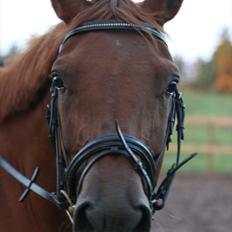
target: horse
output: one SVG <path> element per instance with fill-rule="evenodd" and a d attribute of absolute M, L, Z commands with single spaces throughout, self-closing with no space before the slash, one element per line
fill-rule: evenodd
<path fill-rule="evenodd" d="M 151 219 L 153 213 L 163 208 L 173 178 L 177 170 L 190 159 L 179 162 L 180 142 L 183 138 L 184 104 L 177 87 L 180 76 L 178 69 L 174 63 L 167 47 L 163 26 L 176 15 L 184 0 L 146 0 L 141 3 L 135 3 L 130 0 L 51 0 L 52 6 L 62 22 L 41 37 L 33 40 L 29 47 L 11 62 L 0 69 L 0 206 L 0 230 L 6 232 L 38 231 L 49 232 L 56 231 L 91 232 L 147 232 L 151 231 Z M 175 120 L 177 118 L 178 149 L 176 162 L 158 189 L 156 185 L 162 165 L 165 148 L 169 143 Z"/>

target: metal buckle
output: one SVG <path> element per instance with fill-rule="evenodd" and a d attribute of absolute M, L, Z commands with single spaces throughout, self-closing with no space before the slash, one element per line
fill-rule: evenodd
<path fill-rule="evenodd" d="M 68 203 L 68 205 L 69 205 L 67 209 L 65 209 L 65 211 L 68 217 L 72 224 L 74 224 L 73 216 L 74 216 L 75 211 L 76 207 L 75 206 L 72 202 L 68 194 L 63 190 L 60 191 L 60 192 Z"/>

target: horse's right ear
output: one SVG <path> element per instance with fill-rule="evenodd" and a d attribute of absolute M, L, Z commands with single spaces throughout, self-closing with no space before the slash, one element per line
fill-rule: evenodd
<path fill-rule="evenodd" d="M 162 26 L 168 21 L 172 19 L 178 12 L 184 0 L 144 0 L 144 1 L 141 5 L 144 10 L 149 13 L 152 13 L 155 17 L 157 22 Z"/>
<path fill-rule="evenodd" d="M 87 7 L 88 7 L 89 3 L 85 0 L 51 0 L 52 5 L 58 17 L 64 21 L 65 23 L 69 23 L 77 14 Z"/>

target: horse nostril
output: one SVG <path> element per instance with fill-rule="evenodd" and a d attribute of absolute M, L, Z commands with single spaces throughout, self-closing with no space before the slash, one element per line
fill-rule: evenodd
<path fill-rule="evenodd" d="M 88 209 L 90 209 L 92 207 L 90 203 L 85 203 L 77 208 L 74 216 L 74 220 L 75 222 L 74 227 L 74 231 L 79 231 L 90 232 L 94 231 L 94 229 L 88 218 L 87 213 Z"/>
<path fill-rule="evenodd" d="M 151 224 L 151 212 L 148 208 L 144 206 L 143 208 L 143 205 L 140 209 L 142 212 L 141 220 L 139 222 L 134 231 L 135 232 L 145 232 L 150 230 Z"/>
<path fill-rule="evenodd" d="M 112 214 L 113 209 L 107 213 L 103 210 L 108 207 L 99 208 L 94 208 L 93 204 L 89 203 L 85 203 L 80 206 L 78 206 L 75 213 L 74 218 L 75 223 L 73 228 L 75 232 L 90 232 L 97 231 L 95 232 L 109 231 L 113 231 L 113 232 L 117 231 L 140 232 L 146 232 L 150 231 L 151 221 L 151 212 L 149 208 L 145 205 L 131 211 L 124 210 L 120 211 L 114 212 L 116 214 Z"/>

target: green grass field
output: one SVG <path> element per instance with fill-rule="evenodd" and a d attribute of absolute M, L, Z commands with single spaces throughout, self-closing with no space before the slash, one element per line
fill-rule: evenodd
<path fill-rule="evenodd" d="M 183 91 L 183 96 L 185 101 L 186 107 L 186 112 L 187 116 L 199 116 L 197 115 L 206 116 L 231 116 L 232 118 L 232 95 L 220 94 L 212 92 L 203 92 Z"/>
<path fill-rule="evenodd" d="M 191 116 L 203 116 L 232 117 L 232 95 L 225 95 L 216 93 L 208 92 L 189 92 L 183 92 L 183 94 L 186 106 L 186 117 Z M 201 145 L 209 143 L 209 131 L 206 125 L 200 126 L 188 126 L 185 130 L 185 139 L 184 143 L 188 144 Z M 212 156 L 213 162 L 213 171 L 217 173 L 232 173 L 232 155 L 224 154 L 216 154 Z M 209 169 L 208 166 L 208 154 L 199 154 L 196 158 L 186 165 L 181 171 L 188 172 L 205 172 Z M 232 128 L 216 128 L 215 139 L 217 145 L 232 145 Z M 167 170 L 175 160 L 175 154 L 170 154 L 168 151 L 165 156 L 164 165 L 164 169 Z M 173 143 L 175 143 L 176 139 L 173 135 Z M 182 158 L 186 158 L 185 157 L 184 153 Z"/>

